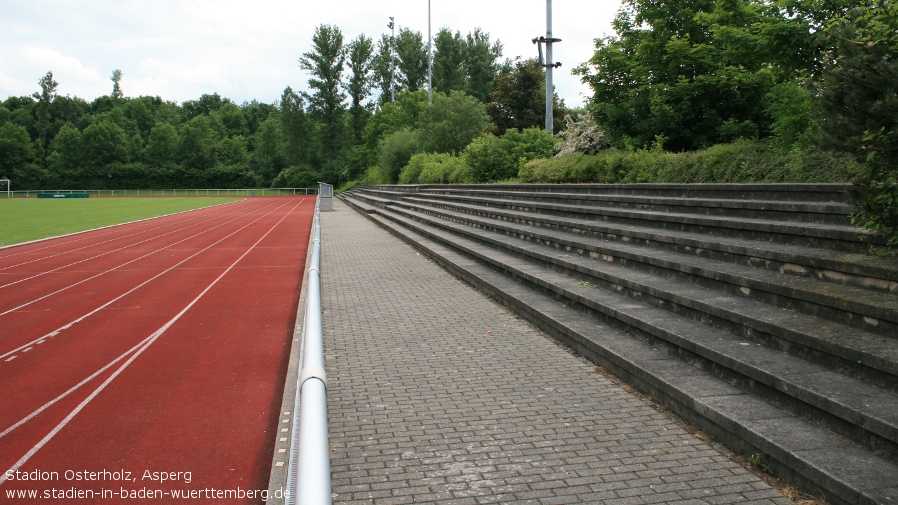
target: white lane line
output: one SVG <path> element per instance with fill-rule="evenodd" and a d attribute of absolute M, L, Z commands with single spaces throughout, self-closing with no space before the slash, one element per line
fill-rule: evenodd
<path fill-rule="evenodd" d="M 52 236 L 25 242 L 0 246 L 0 253 L 3 253 L 10 249 L 17 248 L 37 243 L 55 241 L 74 236 L 85 235 L 84 237 L 66 242 L 61 242 L 42 247 L 9 254 L 3 254 L 0 258 L 4 259 L 20 255 L 27 254 L 58 246 L 101 237 L 115 232 L 117 230 L 111 230 L 104 233 L 96 233 L 104 230 L 108 230 L 113 228 L 146 222 L 193 212 L 199 212 L 225 205 L 246 201 L 245 199 L 232 202 L 227 202 L 199 208 L 160 215 L 128 222 L 114 224 L 106 226 L 69 233 L 57 236 Z M 95 234 L 87 236 L 91 233 Z"/>
<path fill-rule="evenodd" d="M 160 226 L 153 228 L 138 231 L 133 233 L 99 242 L 95 242 L 84 246 L 69 250 L 58 252 L 51 255 L 22 262 L 4 267 L 0 267 L 0 271 L 6 270 L 56 257 L 62 255 L 79 251 L 85 249 L 98 246 L 137 235 L 151 232 L 159 229 L 181 224 L 200 218 L 202 216 L 196 216 L 185 220 Z M 5 259 L 9 256 L 2 258 Z"/>
<path fill-rule="evenodd" d="M 55 291 L 0 313 L 0 317 L 4 316 L 28 306 L 84 283 L 106 274 L 117 270 L 127 265 L 138 261 L 181 243 L 201 235 L 233 221 L 242 216 L 238 217 L 207 229 L 194 235 L 173 243 L 121 264 L 100 273 L 84 279 Z M 185 229 L 179 229 L 153 238 L 159 238 L 172 233 L 182 231 Z M 214 218 L 191 225 L 191 227 L 212 221 Z M 230 213 L 218 217 L 223 217 L 234 213 Z M 143 242 L 139 242 L 134 245 L 136 245 Z M 152 238 L 146 240 L 154 240 Z"/>
<path fill-rule="evenodd" d="M 82 263 L 95 259 L 123 250 L 184 230 L 214 220 L 214 217 L 204 221 L 182 228 L 151 237 L 141 241 L 87 258 L 53 269 L 3 285 L 0 285 L 0 289 L 15 285 L 51 273 Z M 95 276 L 102 275 L 123 265 L 119 266 Z M 76 283 L 76 285 L 81 283 Z"/>
<path fill-rule="evenodd" d="M 141 341 L 118 357 L 101 368 L 68 390 L 48 402 L 2 432 L 0 432 L 0 438 L 2 438 L 12 431 L 26 423 L 51 406 L 63 399 L 89 382 L 144 345 L 150 340 L 151 336 Z"/>
<path fill-rule="evenodd" d="M 148 337 L 138 350 L 136 351 L 98 387 L 74 409 L 55 427 L 8 470 L 0 476 L 0 485 L 5 482 L 9 475 L 13 474 L 53 438 L 81 411 L 132 363 L 191 308 L 264 239 L 294 210 L 289 211 L 235 261 L 174 317 Z"/>
<path fill-rule="evenodd" d="M 75 324 L 80 322 L 110 305 L 130 294 L 154 280 L 171 271 L 186 262 L 246 228 L 286 204 L 284 204 L 259 217 L 247 224 L 203 249 L 197 252 L 124 293 L 63 326 L 32 341 L 24 344 L 1 355 L 0 359 L 15 353 L 26 347 L 57 335 L 62 331 L 69 328 Z M 229 223 L 243 216 L 238 216 L 228 221 L 198 234 L 202 234 Z"/>

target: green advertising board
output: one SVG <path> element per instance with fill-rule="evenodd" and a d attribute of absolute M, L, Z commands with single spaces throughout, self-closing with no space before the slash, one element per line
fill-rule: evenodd
<path fill-rule="evenodd" d="M 41 198 L 89 198 L 89 193 L 39 193 L 36 197 Z"/>

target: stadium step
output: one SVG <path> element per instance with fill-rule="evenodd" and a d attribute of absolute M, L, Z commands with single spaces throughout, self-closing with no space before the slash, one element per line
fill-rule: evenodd
<path fill-rule="evenodd" d="M 491 294 L 579 352 L 651 394 L 674 411 L 765 468 L 811 492 L 825 494 L 832 503 L 898 503 L 898 266 L 895 261 L 878 260 L 853 252 L 867 248 L 866 237 L 845 222 L 849 207 L 837 185 L 719 185 L 717 193 L 710 186 L 608 185 L 501 185 L 493 186 L 400 186 L 356 188 L 340 198 L 476 287 Z M 615 328 L 618 338 L 598 337 L 597 326 Z"/>

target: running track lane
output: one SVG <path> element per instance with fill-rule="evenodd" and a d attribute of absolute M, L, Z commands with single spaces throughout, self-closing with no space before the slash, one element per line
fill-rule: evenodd
<path fill-rule="evenodd" d="M 183 225 L 124 249 L 114 245 L 117 254 L 94 253 L 92 260 L 64 269 L 50 263 L 43 267 L 54 272 L 49 275 L 40 275 L 41 271 L 31 271 L 32 279 L 19 284 L 0 286 L 0 367 L 9 359 L 25 358 L 23 350 L 57 334 L 69 335 L 68 328 L 86 314 L 93 314 L 98 310 L 122 310 L 106 306 L 147 283 L 154 290 L 158 284 L 154 279 L 165 274 L 168 269 L 179 267 L 180 263 L 198 254 L 205 255 L 221 253 L 222 247 L 207 253 L 206 249 L 224 239 L 220 232 L 237 233 L 258 219 L 239 211 L 244 207 L 233 205 L 221 210 L 214 219 L 205 219 Z M 179 271 L 182 283 L 190 282 L 191 276 Z M 29 264 L 29 268 L 35 268 L 36 264 Z"/>
<path fill-rule="evenodd" d="M 151 282 L 152 289 L 139 289 L 66 331 L 71 333 L 15 366 L 0 360 L 0 400 L 3 404 L 0 443 L 0 502 L 33 503 L 35 499 L 8 497 L 9 492 L 37 490 L 38 496 L 95 492 L 95 498 L 42 500 L 49 503 L 117 503 L 122 491 L 161 494 L 159 499 L 138 501 L 158 503 L 181 502 L 170 494 L 174 489 L 200 492 L 194 503 L 208 503 L 213 492 L 250 497 L 213 500 L 217 503 L 261 503 L 254 491 L 266 489 L 280 401 L 314 203 L 312 198 L 265 199 L 243 201 L 246 227 L 222 226 L 217 238 L 223 240 Z M 28 481 L 5 478 L 12 467 L 26 474 L 38 470 L 51 480 Z M 90 476 L 101 480 L 66 480 L 66 472 L 101 472 Z M 183 472 L 173 481 L 159 482 L 153 472 Z M 42 394 L 53 383 L 56 391 L 75 389 L 66 396 Z M 131 472 L 128 481 L 112 480 L 122 475 L 108 472 Z M 15 411 L 19 419 L 6 415 L 7 410 Z M 39 411 L 31 417 L 18 414 Z M 121 293 L 109 293 L 107 300 Z"/>

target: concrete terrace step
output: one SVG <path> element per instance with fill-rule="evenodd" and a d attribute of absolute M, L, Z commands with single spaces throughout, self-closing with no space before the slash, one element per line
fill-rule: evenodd
<path fill-rule="evenodd" d="M 468 196 L 509 200 L 521 200 L 530 202 L 561 203 L 576 205 L 601 205 L 639 210 L 654 210 L 660 207 L 667 211 L 737 217 L 767 219 L 777 219 L 793 221 L 847 225 L 851 224 L 848 216 L 854 209 L 850 204 L 839 202 L 820 202 L 761 200 L 694 198 L 685 198 L 639 195 L 595 194 L 578 194 L 541 192 L 485 190 L 426 189 L 419 192 L 424 195 Z"/>
<path fill-rule="evenodd" d="M 764 454 L 777 474 L 813 492 L 824 490 L 833 503 L 894 503 L 898 498 L 898 465 L 876 455 L 760 398 L 756 391 L 746 391 L 717 377 L 715 365 L 702 370 L 690 352 L 673 352 L 657 338 L 647 338 L 648 322 L 638 323 L 642 328 L 632 325 L 629 338 L 622 329 L 613 339 L 608 331 L 595 331 L 600 321 L 583 313 L 586 304 L 599 305 L 603 297 L 619 298 L 604 310 L 642 322 L 648 313 L 657 318 L 655 326 L 677 323 L 683 327 L 668 329 L 668 333 L 690 333 L 700 329 L 701 337 L 692 337 L 694 349 L 702 353 L 723 355 L 743 368 L 757 368 L 774 377 L 779 371 L 770 356 L 789 356 L 763 346 L 743 345 L 730 335 L 664 311 L 596 289 L 559 285 L 551 279 L 556 275 L 519 258 L 504 258 L 502 267 L 489 261 L 503 256 L 471 240 L 450 237 L 450 232 L 429 227 L 390 211 L 384 212 L 348 198 L 353 206 L 376 212 L 367 216 L 405 240 L 475 286 L 490 293 L 584 355 L 655 396 L 681 416 L 702 427 L 740 453 L 750 456 Z M 799 361 L 795 372 L 779 379 L 800 396 L 826 396 L 819 386 L 831 380 L 849 389 L 859 382 Z M 894 393 L 881 392 L 881 396 L 867 394 L 863 397 L 880 404 L 868 418 L 892 427 L 895 409 L 885 402 L 894 401 Z M 827 400 L 833 410 L 865 409 L 850 392 Z M 525 284 L 536 285 L 542 283 L 543 290 L 529 289 Z"/>
<path fill-rule="evenodd" d="M 755 218 L 740 218 L 736 220 L 729 216 L 716 216 L 692 213 L 654 210 L 635 210 L 610 206 L 588 205 L 573 205 L 557 203 L 526 202 L 515 200 L 449 195 L 427 195 L 430 199 L 472 204 L 489 207 L 538 213 L 567 218 L 584 218 L 593 220 L 689 232 L 706 235 L 744 238 L 759 241 L 806 246 L 849 252 L 863 252 L 867 250 L 869 238 L 865 232 L 849 225 L 796 222 Z"/>
<path fill-rule="evenodd" d="M 508 211 L 463 204 L 408 197 L 402 201 L 492 218 L 570 232 L 579 235 L 592 235 L 607 240 L 678 252 L 797 275 L 859 286 L 888 292 L 898 290 L 898 264 L 880 259 L 861 255 L 848 255 L 807 247 L 724 237 L 707 237 L 693 233 L 659 229 L 647 226 L 621 225 L 582 219 L 547 216 L 521 211 Z M 356 193 L 357 198 L 370 198 L 364 193 Z"/>
<path fill-rule="evenodd" d="M 647 226 L 620 224 L 568 217 L 556 217 L 522 211 L 508 210 L 413 197 L 408 193 L 395 193 L 399 196 L 406 195 L 401 201 L 501 220 L 525 224 L 544 229 L 553 229 L 580 235 L 591 235 L 604 240 L 681 253 L 784 273 L 887 292 L 898 292 L 898 263 L 864 255 L 852 255 L 808 247 L 728 237 L 709 237 L 685 231 L 666 230 Z M 371 192 L 363 190 L 352 193 L 355 197 L 373 202 L 382 207 L 397 201 L 375 197 Z"/>
<path fill-rule="evenodd" d="M 780 307 L 792 309 L 851 324 L 890 335 L 895 334 L 898 321 L 898 298 L 892 295 L 855 287 L 822 283 L 812 279 L 761 270 L 749 266 L 737 265 L 675 252 L 652 250 L 625 243 L 617 243 L 570 233 L 553 231 L 530 225 L 518 225 L 495 219 L 471 217 L 464 213 L 438 210 L 428 206 L 403 202 L 394 203 L 393 209 L 406 209 L 410 212 L 421 213 L 486 230 L 535 241 L 561 250 L 592 257 L 665 276 L 716 287 L 734 295 L 740 295 L 762 300 Z"/>

